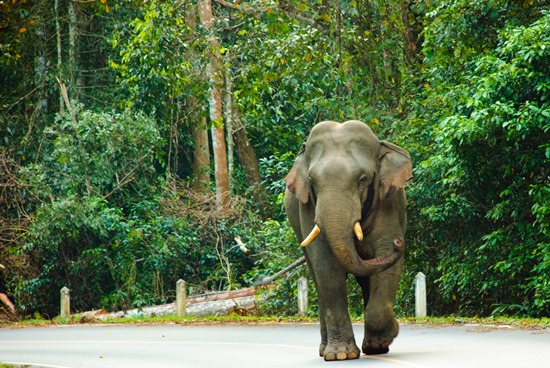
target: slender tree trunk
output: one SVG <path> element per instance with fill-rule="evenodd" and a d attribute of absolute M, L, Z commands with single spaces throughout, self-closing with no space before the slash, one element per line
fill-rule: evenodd
<path fill-rule="evenodd" d="M 33 129 L 36 122 L 44 120 L 48 110 L 48 94 L 46 84 L 48 77 L 48 62 L 46 50 L 46 45 L 48 40 L 48 36 L 46 33 L 46 27 L 44 24 L 36 25 L 35 33 L 36 32 L 37 53 L 35 57 L 34 70 L 34 85 L 38 90 L 37 99 L 34 105 L 35 109 L 31 119 L 28 119 L 29 126 L 26 134 L 22 142 L 23 145 L 29 141 L 33 134 Z"/>
<path fill-rule="evenodd" d="M 68 8 L 68 15 L 69 47 L 68 51 L 69 89 L 72 93 L 72 97 L 77 100 L 78 100 L 80 90 L 79 87 L 82 87 L 83 83 L 78 57 L 79 43 L 79 34 L 78 11 L 78 4 L 73 1 L 69 1 Z"/>
<path fill-rule="evenodd" d="M 247 178 L 248 182 L 252 188 L 252 195 L 255 202 L 262 213 L 267 216 L 269 209 L 267 192 L 263 186 L 260 172 L 259 163 L 253 147 L 251 144 L 246 131 L 240 119 L 238 110 L 234 103 L 233 96 L 233 83 L 230 68 L 226 68 L 225 83 L 224 113 L 226 125 L 228 148 L 228 163 L 230 186 L 234 173 L 234 151 L 236 151 L 238 158 Z"/>
<path fill-rule="evenodd" d="M 401 13 L 403 25 L 405 29 L 403 35 L 405 46 L 405 51 L 406 59 L 409 65 L 415 65 L 417 56 L 421 53 L 421 44 L 419 37 L 422 28 L 417 25 L 422 23 L 417 20 L 418 16 L 411 8 L 411 0 L 402 0 L 401 5 Z M 410 18 L 414 19 L 414 24 L 411 24 Z"/>
<path fill-rule="evenodd" d="M 56 40 L 57 38 L 57 69 L 59 75 L 59 79 L 62 80 L 61 76 L 62 62 L 62 50 L 61 35 L 61 31 L 59 11 L 59 0 L 55 0 L 54 4 L 55 16 Z M 59 109 L 60 113 L 64 113 L 64 102 L 62 94 L 60 92 L 59 101 Z"/>
<path fill-rule="evenodd" d="M 253 147 L 251 144 L 246 131 L 240 119 L 238 110 L 234 103 L 233 96 L 233 85 L 229 67 L 226 71 L 225 108 L 225 118 L 228 137 L 227 138 L 228 143 L 229 169 L 229 177 L 231 181 L 234 165 L 232 156 L 235 150 L 238 156 L 239 161 L 245 173 L 248 182 L 252 188 L 252 193 L 254 200 L 263 212 L 267 214 L 268 204 L 267 192 L 263 186 L 260 172 L 259 163 Z"/>
<path fill-rule="evenodd" d="M 225 133 L 223 127 L 217 127 L 213 125 L 211 129 L 215 168 L 216 190 L 216 203 L 219 211 L 223 211 L 229 207 L 229 184 L 227 166 L 227 162 L 225 138 Z"/>
<path fill-rule="evenodd" d="M 227 68 L 225 75 L 225 96 L 224 100 L 225 104 L 225 114 L 224 112 L 227 137 L 228 176 L 229 182 L 229 187 L 230 193 L 233 193 L 234 187 L 234 159 L 233 118 L 233 100 L 232 79 L 230 71 L 230 68 Z"/>
<path fill-rule="evenodd" d="M 201 124 L 193 126 L 192 130 L 194 139 L 194 165 L 193 169 L 194 173 L 194 185 L 193 189 L 198 193 L 204 194 L 208 192 L 210 180 L 210 157 L 209 148 L 208 131 L 206 127 L 206 118 L 203 118 Z"/>
<path fill-rule="evenodd" d="M 191 117 L 192 123 L 192 132 L 194 143 L 194 159 L 193 170 L 194 178 L 193 189 L 196 193 L 205 194 L 209 192 L 210 178 L 210 153 L 207 122 L 205 117 L 199 117 L 199 114 L 195 114 Z M 190 29 L 195 33 L 196 27 L 196 19 L 197 15 L 195 6 L 190 6 L 187 10 L 185 15 L 186 21 Z M 193 97 L 189 97 L 188 102 L 190 111 L 195 111 L 198 104 L 196 99 Z"/>
<path fill-rule="evenodd" d="M 246 131 L 240 119 L 235 119 L 235 128 L 233 132 L 233 136 L 239 161 L 244 170 L 248 180 L 251 184 L 256 185 L 261 184 L 261 177 L 258 160 L 253 147 L 251 144 Z"/>
<path fill-rule="evenodd" d="M 212 27 L 214 23 L 211 4 L 211 0 L 202 0 L 200 4 L 200 17 L 202 26 L 209 34 L 209 42 L 208 53 L 209 63 L 207 71 L 210 82 L 210 118 L 212 126 L 211 130 L 214 158 L 216 186 L 216 204 L 219 211 L 227 209 L 229 205 L 229 185 L 227 165 L 227 158 L 225 138 L 225 132 L 223 126 L 222 101 L 221 86 L 223 83 L 220 58 L 219 43 L 212 31 Z"/>
<path fill-rule="evenodd" d="M 171 109 L 170 114 L 170 123 L 169 144 L 169 148 L 167 162 L 170 172 L 174 174 L 178 172 L 179 168 L 178 164 L 179 150 L 179 133 L 178 135 L 179 127 L 179 110 Z M 171 100 L 171 104 L 175 104 L 173 97 Z"/>
<path fill-rule="evenodd" d="M 252 194 L 253 198 L 264 218 L 271 217 L 269 202 L 268 193 L 263 184 L 258 160 L 245 128 L 240 120 L 236 109 L 234 109 L 233 114 L 234 126 L 233 135 L 236 151 L 239 161 L 252 188 Z"/>

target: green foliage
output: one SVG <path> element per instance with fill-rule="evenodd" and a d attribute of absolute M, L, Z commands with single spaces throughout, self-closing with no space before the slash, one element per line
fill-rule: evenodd
<path fill-rule="evenodd" d="M 22 169 L 22 177 L 33 195 L 41 201 L 26 235 L 27 244 L 19 250 L 33 263 L 32 277 L 18 278 L 16 292 L 19 303 L 28 313 L 37 310 L 54 315 L 59 288 L 68 286 L 74 298 L 73 309 L 80 310 L 102 307 L 113 310 L 171 301 L 174 297 L 174 287 L 179 278 L 184 278 L 195 292 L 238 286 L 240 275 L 250 268 L 240 251 L 234 247 L 228 250 L 229 241 L 239 233 L 241 219 L 238 212 L 228 218 L 216 218 L 203 209 L 197 210 L 168 189 L 167 181 L 162 180 L 162 159 L 159 147 L 162 142 L 154 121 L 141 114 L 127 110 L 122 113 L 98 113 L 79 109 L 76 123 L 67 114 L 45 133 L 41 165 L 29 165 Z"/>
<path fill-rule="evenodd" d="M 97 305 L 98 296 L 110 301 L 103 304 L 115 307 L 127 307 L 131 302 L 139 304 L 163 296 L 163 280 L 158 278 L 159 269 L 165 270 L 177 255 L 168 246 L 176 240 L 170 234 L 177 225 L 177 220 L 158 216 L 159 200 L 154 196 L 161 184 L 155 180 L 158 146 L 161 142 L 154 121 L 138 113 L 95 113 L 78 107 L 75 113 L 78 120 L 74 121 L 67 114 L 45 132 L 41 164 L 28 165 L 21 169 L 22 178 L 33 195 L 41 201 L 27 234 L 27 244 L 20 250 L 36 261 L 34 278 L 19 280 L 18 292 L 22 306 L 29 311 L 44 308 L 50 313 L 59 288 L 66 284 L 77 296 L 75 304 L 76 309 Z M 139 201 L 134 201 L 138 196 L 143 198 Z"/>
<path fill-rule="evenodd" d="M 310 127 L 322 116 L 332 115 L 326 110 L 335 111 L 337 105 L 341 107 L 335 97 L 337 86 L 342 84 L 342 79 L 338 68 L 332 67 L 338 57 L 330 52 L 331 44 L 325 45 L 318 29 L 289 24 L 283 25 L 284 19 L 275 19 L 273 23 L 256 21 L 251 24 L 246 38 L 239 39 L 234 47 L 241 52 L 246 64 L 240 65 L 235 82 L 235 95 L 240 108 L 244 113 L 243 117 L 253 129 L 250 134 L 265 148 L 265 155 L 280 154 L 293 150 L 302 143 Z M 273 27 L 280 27 L 273 35 Z"/>
<path fill-rule="evenodd" d="M 0 257 L 6 268 L 0 275 L 0 285 L 28 312 L 55 314 L 59 287 L 70 286 L 77 310 L 101 306 L 114 309 L 172 300 L 175 280 L 184 277 L 194 292 L 250 285 L 259 275 L 276 273 L 301 255 L 283 212 L 284 177 L 311 127 L 320 120 L 363 119 L 383 138 L 408 149 L 413 157 L 415 180 L 409 188 L 409 226 L 405 269 L 396 307 L 398 314 L 413 314 L 413 276 L 422 270 L 430 281 L 431 313 L 548 315 L 550 302 L 549 187 L 549 10 L 546 0 L 477 0 L 320 2 L 293 0 L 278 4 L 254 0 L 226 6 L 213 2 L 215 23 L 210 34 L 200 26 L 196 2 L 150 0 L 144 3 L 125 1 L 114 4 L 61 2 L 57 11 L 44 2 L 10 2 L 3 5 L 0 39 L 0 153 Z M 206 71 L 208 37 L 218 37 L 224 72 L 232 79 L 236 113 L 250 136 L 273 207 L 273 219 L 262 219 L 242 169 L 236 165 L 232 210 L 225 217 L 218 214 L 208 199 L 195 197 L 187 183 L 192 182 L 193 142 L 189 129 L 208 114 Z M 277 282 L 265 312 L 288 315 L 295 312 L 296 278 L 307 273 L 303 266 Z M 58 78 L 67 85 L 69 97 L 85 104 L 72 103 L 76 121 L 68 114 L 55 118 L 60 108 Z M 361 294 L 350 277 L 350 304 L 353 315 L 361 315 Z M 239 235 L 252 253 L 246 256 L 233 241 Z M 76 24 L 68 11 L 75 6 Z M 71 26 L 75 32 L 74 45 L 69 37 Z M 57 44 L 57 22 L 62 30 Z"/>
<path fill-rule="evenodd" d="M 431 127 L 431 155 L 415 167 L 416 183 L 412 190 L 413 204 L 426 224 L 425 230 L 416 228 L 421 243 L 430 245 L 421 251 L 425 256 L 433 252 L 432 247 L 437 248 L 438 265 L 431 265 L 431 277 L 436 278 L 444 303 L 462 313 L 512 313 L 535 316 L 547 315 L 550 307 L 550 295 L 545 275 L 550 271 L 547 254 L 550 248 L 548 226 L 549 181 L 548 176 L 548 140 L 550 109 L 547 85 L 550 81 L 547 65 L 550 61 L 550 14 L 543 10 L 537 18 L 522 25 L 504 26 L 501 2 L 458 2 L 448 8 L 438 8 L 431 15 L 436 17 L 426 29 L 426 63 L 434 82 L 425 92 L 435 107 L 443 108 L 435 114 L 442 117 L 439 124 Z M 480 18 L 495 19 L 494 23 L 485 23 L 483 32 L 488 39 L 485 43 L 475 43 Z M 475 18 L 464 16 L 459 23 L 452 14 L 475 13 Z"/>
<path fill-rule="evenodd" d="M 376 124 L 380 121 L 380 115 L 389 115 L 388 106 L 396 106 L 399 99 L 401 72 L 397 66 L 402 55 L 397 56 L 404 40 L 399 38 L 404 25 L 400 20 L 400 4 L 393 2 L 386 7 L 369 2 L 323 5 L 299 1 L 296 6 L 307 14 L 315 13 L 315 21 L 310 24 L 296 21 L 283 13 L 269 12 L 260 18 L 252 17 L 245 19 L 232 46 L 228 47 L 229 55 L 235 55 L 231 61 L 237 103 L 249 128 L 249 133 L 257 143 L 260 156 L 266 157 L 297 151 L 313 125 L 321 120 L 340 120 L 359 119 Z M 359 7 L 368 8 L 368 12 L 359 12 Z M 378 29 L 367 30 L 369 24 Z"/>
<path fill-rule="evenodd" d="M 41 163 L 28 165 L 22 170 L 23 180 L 33 187 L 34 194 L 41 199 L 69 196 L 95 196 L 116 201 L 123 201 L 125 196 L 139 194 L 143 195 L 155 190 L 155 181 L 150 179 L 156 171 L 155 166 L 159 164 L 158 157 L 162 141 L 154 121 L 139 112 L 135 114 L 128 110 L 122 113 L 97 113 L 87 110 L 83 110 L 81 105 L 76 105 L 74 112 L 78 119 L 74 122 L 68 113 L 58 119 L 54 125 L 45 130 Z"/>
<path fill-rule="evenodd" d="M 202 29 L 196 27 L 197 15 L 196 3 L 176 1 L 149 1 L 145 4 L 131 3 L 121 7 L 116 16 L 121 18 L 109 39 L 112 50 L 108 61 L 109 69 L 117 72 L 116 79 L 121 91 L 116 97 L 119 106 L 134 107 L 153 115 L 157 118 L 161 135 L 165 138 L 167 155 L 166 163 L 174 177 L 186 177 L 191 175 L 193 142 L 190 127 L 202 123 L 202 118 L 207 117 L 208 80 L 206 70 L 207 61 L 204 57 L 207 41 Z"/>
<path fill-rule="evenodd" d="M 187 20 L 191 5 L 173 1 L 152 1 L 145 5 L 139 5 L 141 8 L 137 16 L 129 21 L 128 25 L 119 27 L 110 39 L 111 44 L 118 54 L 113 55 L 109 61 L 109 65 L 118 72 L 118 79 L 129 93 L 126 105 L 131 106 L 138 104 L 142 109 L 162 115 L 166 106 L 175 102 L 171 99 L 186 97 L 205 98 L 204 94 L 207 90 L 204 65 L 200 57 L 206 42 L 197 37 Z"/>
<path fill-rule="evenodd" d="M 284 181 L 284 177 L 280 173 L 288 173 L 294 162 L 296 155 L 292 152 L 288 152 L 283 154 L 279 157 L 272 155 L 266 158 L 260 158 L 260 168 L 266 189 L 271 193 L 271 202 L 275 204 L 274 209 L 280 209 L 274 213 L 274 219 L 281 219 L 286 217 L 284 210 L 284 194 L 286 189 L 286 185 Z"/>

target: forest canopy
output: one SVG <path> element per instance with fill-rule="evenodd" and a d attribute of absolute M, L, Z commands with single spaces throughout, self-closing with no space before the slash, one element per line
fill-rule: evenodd
<path fill-rule="evenodd" d="M 283 213 L 284 177 L 312 126 L 323 120 L 362 120 L 379 136 L 408 150 L 413 158 L 414 181 L 407 188 L 409 200 L 406 266 L 395 309 L 404 316 L 413 312 L 413 278 L 420 271 L 427 275 L 430 314 L 550 316 L 550 6 L 546 0 L 391 0 L 321 1 L 299 0 L 257 0 L 234 2 L 223 0 L 63 0 L 41 1 L 0 1 L 0 292 L 6 293 L 23 314 L 39 313 L 52 317 L 57 314 L 60 287 L 70 287 L 75 311 L 97 308 L 115 310 L 173 301 L 177 279 L 185 279 L 194 293 L 249 286 L 260 276 L 281 270 L 300 256 L 300 249 Z M 296 308 L 292 301 L 297 277 L 308 274 L 304 266 L 276 283 L 275 294 L 266 307 L 267 313 L 294 314 Z M 361 315 L 360 296 L 351 291 L 351 308 Z M 247 245 L 247 253 L 235 242 L 237 236 Z"/>

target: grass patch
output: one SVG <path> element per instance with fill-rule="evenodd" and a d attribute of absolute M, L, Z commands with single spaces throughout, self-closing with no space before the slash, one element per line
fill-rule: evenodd
<path fill-rule="evenodd" d="M 235 314 L 224 316 L 219 316 L 197 317 L 190 316 L 182 318 L 174 315 L 144 317 L 142 316 L 137 316 L 117 318 L 117 317 L 102 319 L 93 318 L 78 316 L 80 317 L 62 318 L 57 317 L 51 320 L 40 318 L 35 318 L 23 320 L 19 322 L 9 324 L 9 326 L 16 327 L 34 327 L 58 325 L 79 324 L 139 324 L 156 323 L 160 324 L 164 323 L 187 324 L 227 324 L 231 323 L 246 324 L 288 323 L 314 323 L 319 320 L 315 317 L 303 317 L 257 316 L 243 316 Z"/>
<path fill-rule="evenodd" d="M 457 325 L 472 324 L 494 326 L 510 326 L 516 328 L 520 328 L 541 329 L 550 328 L 550 318 L 529 318 L 507 317 L 503 316 L 495 317 L 471 317 L 449 316 L 444 317 L 428 317 L 424 318 L 406 317 L 399 318 L 399 321 L 404 324 L 416 324 L 439 325 Z"/>
<path fill-rule="evenodd" d="M 235 314 L 224 316 L 195 317 L 191 316 L 181 318 L 174 315 L 145 317 L 139 316 L 116 318 L 112 318 L 101 320 L 94 318 L 84 317 L 56 318 L 52 320 L 40 318 L 33 318 L 7 325 L 14 327 L 35 327 L 56 325 L 79 324 L 158 324 L 166 323 L 171 324 L 271 324 L 294 323 L 318 323 L 318 317 L 310 317 L 252 316 L 243 316 Z M 494 326 L 510 326 L 514 328 L 537 329 L 543 329 L 550 328 L 550 318 L 487 317 L 473 317 L 447 316 L 445 317 L 428 317 L 424 318 L 406 317 L 399 317 L 399 322 L 403 324 L 412 324 L 440 326 L 447 325 L 461 325 L 470 324 Z M 362 323 L 363 318 L 354 318 L 353 323 Z M 0 368 L 4 368 L 1 364 Z"/>
<path fill-rule="evenodd" d="M 267 316 L 241 316 L 237 314 L 230 314 L 232 315 L 222 316 L 194 317 L 191 316 L 182 318 L 175 316 L 149 317 L 139 317 L 115 318 L 103 320 L 99 323 L 113 324 L 126 323 L 166 323 L 189 324 L 226 324 L 230 323 L 247 324 L 282 323 L 312 323 L 317 321 L 317 318 L 305 317 L 289 317 Z"/>

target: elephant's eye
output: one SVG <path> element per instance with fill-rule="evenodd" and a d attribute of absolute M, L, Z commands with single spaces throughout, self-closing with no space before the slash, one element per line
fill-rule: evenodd
<path fill-rule="evenodd" d="M 367 186 L 369 182 L 369 179 L 367 175 L 362 175 L 359 180 L 359 186 L 361 190 L 365 189 Z"/>

